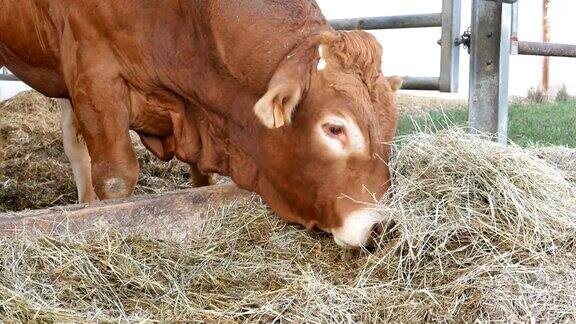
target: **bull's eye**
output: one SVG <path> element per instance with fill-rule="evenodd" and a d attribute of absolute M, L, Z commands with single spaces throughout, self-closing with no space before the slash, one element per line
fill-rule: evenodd
<path fill-rule="evenodd" d="M 329 115 L 324 118 L 314 129 L 322 143 L 330 150 L 339 157 L 345 156 L 351 153 L 357 153 L 365 151 L 365 142 L 364 137 L 357 123 L 356 123 L 349 117 Z"/>
<path fill-rule="evenodd" d="M 342 125 L 328 123 L 323 125 L 324 130 L 329 136 L 337 138 L 345 134 L 345 127 Z"/>

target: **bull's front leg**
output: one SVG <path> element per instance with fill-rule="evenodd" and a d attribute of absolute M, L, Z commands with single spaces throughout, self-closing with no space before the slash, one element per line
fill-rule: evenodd
<path fill-rule="evenodd" d="M 98 60 L 92 61 L 72 61 L 69 68 L 67 77 L 69 86 L 69 92 L 77 119 L 88 149 L 91 160 L 92 180 L 96 194 L 101 200 L 127 197 L 132 195 L 139 176 L 139 165 L 134 151 L 129 133 L 130 121 L 130 110 L 128 90 L 125 81 L 112 69 L 113 65 L 104 63 L 98 64 Z M 94 56 L 86 56 L 87 59 Z"/>
<path fill-rule="evenodd" d="M 100 95 L 79 94 L 73 98 L 77 117 L 91 157 L 92 182 L 97 195 L 101 200 L 127 197 L 132 195 L 139 176 L 139 165 L 132 144 L 129 133 L 129 116 L 128 107 L 121 103 L 128 99 L 115 96 L 116 101 L 101 94 L 111 93 L 103 90 Z"/>

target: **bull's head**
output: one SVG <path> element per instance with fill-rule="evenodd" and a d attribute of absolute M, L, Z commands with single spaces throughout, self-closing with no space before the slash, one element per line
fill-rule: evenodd
<path fill-rule="evenodd" d="M 263 125 L 259 138 L 261 176 L 258 190 L 263 197 L 280 216 L 289 221 L 299 223 L 310 229 L 317 228 L 333 234 L 336 243 L 349 248 L 370 245 L 371 234 L 388 219 L 373 211 L 372 205 L 383 196 L 389 187 L 390 175 L 387 165 L 390 153 L 390 143 L 393 139 L 397 125 L 396 92 L 402 84 L 398 77 L 387 78 L 382 75 L 381 68 L 382 49 L 374 37 L 366 32 L 326 32 L 310 39 L 291 54 L 281 63 L 269 85 L 268 91 L 255 106 L 255 113 Z"/>

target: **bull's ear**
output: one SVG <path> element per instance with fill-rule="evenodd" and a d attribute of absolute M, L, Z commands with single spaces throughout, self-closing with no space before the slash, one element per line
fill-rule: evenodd
<path fill-rule="evenodd" d="M 259 120 L 268 128 L 278 128 L 287 124 L 291 124 L 293 112 L 298 105 L 302 96 L 302 87 L 297 80 L 292 80 L 289 78 L 279 76 L 275 76 L 270 83 L 267 93 L 255 104 L 254 111 Z"/>
<path fill-rule="evenodd" d="M 398 91 L 402 87 L 403 83 L 403 79 L 401 77 L 397 76 L 390 76 L 392 77 L 388 77 L 387 79 L 391 87 L 394 92 Z"/>
<path fill-rule="evenodd" d="M 337 38 L 337 35 L 332 32 L 323 32 L 316 35 L 311 36 L 302 44 L 290 53 L 280 65 L 269 83 L 267 93 L 255 104 L 254 111 L 259 120 L 268 128 L 279 128 L 286 124 L 291 125 L 293 112 L 300 102 L 309 85 L 311 73 L 313 69 L 326 63 L 321 56 L 320 45 Z"/>

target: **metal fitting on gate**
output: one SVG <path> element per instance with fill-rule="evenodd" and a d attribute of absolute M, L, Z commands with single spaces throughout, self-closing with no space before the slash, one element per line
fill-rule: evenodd
<path fill-rule="evenodd" d="M 459 37 L 455 39 L 455 45 L 458 46 L 463 45 L 463 46 L 467 51 L 469 55 L 471 50 L 471 48 L 470 50 L 471 44 L 471 27 L 467 27 L 469 28 Z"/>
<path fill-rule="evenodd" d="M 498 2 L 503 3 L 512 4 L 517 2 L 519 0 L 486 0 L 489 1 Z"/>

